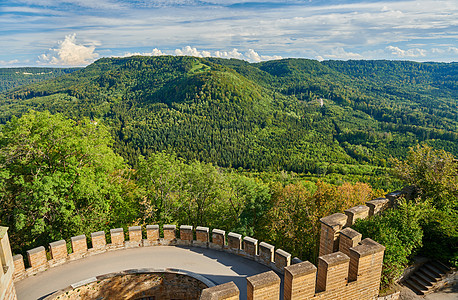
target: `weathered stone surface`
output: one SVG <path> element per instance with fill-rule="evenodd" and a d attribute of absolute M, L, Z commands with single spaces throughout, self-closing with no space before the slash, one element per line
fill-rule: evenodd
<path fill-rule="evenodd" d="M 355 223 L 357 219 L 364 219 L 368 217 L 369 215 L 369 207 L 368 207 L 364 205 L 360 205 L 351 208 L 344 211 L 348 218 L 347 217 L 346 227 L 351 226 Z"/>
<path fill-rule="evenodd" d="M 147 240 L 151 242 L 155 242 L 159 240 L 160 237 L 159 232 L 159 225 L 147 225 L 146 228 L 147 236 Z"/>
<path fill-rule="evenodd" d="M 344 214 L 340 213 L 337 213 L 330 216 L 325 217 L 320 219 L 321 225 L 320 243 L 319 254 L 320 256 L 332 253 L 338 250 L 339 245 L 338 244 L 338 240 L 340 232 L 347 222 L 348 217 Z"/>
<path fill-rule="evenodd" d="M 201 295 L 200 300 L 239 300 L 239 297 L 240 293 L 238 288 L 235 284 L 235 283 L 231 281 L 231 282 L 215 286 L 215 287 L 208 288 L 203 290 Z"/>
<path fill-rule="evenodd" d="M 284 268 L 290 265 L 291 263 L 291 254 L 281 249 L 277 249 L 275 252 L 275 265 L 282 273 L 284 269 Z"/>
<path fill-rule="evenodd" d="M 180 228 L 180 238 L 182 241 L 186 241 L 190 244 L 191 241 L 193 241 L 193 226 L 187 225 L 181 225 Z"/>
<path fill-rule="evenodd" d="M 176 239 L 176 225 L 164 225 L 163 228 L 164 236 L 164 240 L 167 241 L 172 241 Z"/>
<path fill-rule="evenodd" d="M 316 275 L 317 269 L 312 263 L 307 261 L 292 265 L 285 268 L 284 287 L 284 300 L 299 300 L 308 299 L 314 296 L 315 292 Z"/>
<path fill-rule="evenodd" d="M 276 273 L 272 271 L 267 272 L 263 273 L 249 277 L 247 277 L 247 300 L 278 300 L 280 295 L 280 277 Z"/>
<path fill-rule="evenodd" d="M 81 235 L 73 237 L 72 236 L 71 241 L 72 249 L 74 254 L 80 254 L 86 252 L 87 252 L 87 240 L 85 235 Z"/>
<path fill-rule="evenodd" d="M 390 206 L 390 200 L 387 198 L 376 198 L 378 199 L 371 200 L 367 202 L 366 203 L 366 204 L 369 208 L 369 216 L 379 215 L 380 214 Z"/>
<path fill-rule="evenodd" d="M 231 250 L 235 250 L 237 251 L 241 249 L 242 245 L 241 243 L 242 237 L 240 234 L 229 232 L 228 237 L 227 235 L 228 246 Z"/>
<path fill-rule="evenodd" d="M 114 229 L 110 229 L 111 243 L 113 245 L 123 245 L 124 243 L 125 238 L 124 237 L 124 233 L 123 228 L 118 228 Z"/>
<path fill-rule="evenodd" d="M 250 237 L 244 237 L 243 240 L 243 249 L 246 254 L 250 256 L 254 256 L 258 255 L 258 240 Z"/>
<path fill-rule="evenodd" d="M 274 246 L 264 242 L 261 242 L 259 245 L 259 257 L 261 262 L 267 265 L 270 265 L 270 263 L 274 262 L 275 248 Z"/>
<path fill-rule="evenodd" d="M 317 277 L 317 289 L 320 291 L 330 291 L 345 286 L 347 282 L 347 277 L 348 275 L 350 258 L 346 255 L 340 252 L 336 252 L 330 254 L 319 257 Z"/>
<path fill-rule="evenodd" d="M 53 242 L 49 244 L 51 253 L 52 259 L 57 260 L 63 259 L 67 258 L 68 254 L 66 242 L 65 240 L 61 240 L 59 241 Z"/>
<path fill-rule="evenodd" d="M 31 267 L 34 268 L 38 268 L 46 265 L 47 261 L 45 249 L 43 246 L 40 246 L 27 251 L 28 260 Z"/>
<path fill-rule="evenodd" d="M 92 248 L 95 249 L 102 249 L 106 247 L 106 236 L 104 231 L 97 231 L 99 232 L 95 232 L 91 233 Z"/>
<path fill-rule="evenodd" d="M 210 243 L 211 248 L 219 249 L 223 249 L 225 244 L 225 231 L 218 229 L 213 229 L 212 232 L 212 240 L 211 245 Z"/>
<path fill-rule="evenodd" d="M 349 255 L 349 249 L 358 245 L 359 242 L 361 241 L 362 235 L 356 231 L 349 227 L 347 227 L 340 232 L 339 245 L 339 251 L 347 255 Z"/>

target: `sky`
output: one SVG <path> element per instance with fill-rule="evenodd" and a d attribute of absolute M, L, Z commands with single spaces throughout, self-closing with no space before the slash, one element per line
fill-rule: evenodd
<path fill-rule="evenodd" d="M 165 0 L 0 0 L 0 67 L 29 66 L 85 66 L 102 57 L 121 57 L 135 55 L 190 55 L 204 57 L 208 56 L 243 59 L 251 62 L 294 57 L 322 60 L 378 59 L 449 62 L 458 61 L 458 0 L 379 1 L 331 0 Z"/>

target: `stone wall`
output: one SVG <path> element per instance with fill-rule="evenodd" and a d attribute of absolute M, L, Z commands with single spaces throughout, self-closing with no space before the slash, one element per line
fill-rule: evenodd
<path fill-rule="evenodd" d="M 17 300 L 16 292 L 13 281 L 14 267 L 14 263 L 12 257 L 11 248 L 9 243 L 8 232 L 8 227 L 0 227 L 0 300 Z"/>
<path fill-rule="evenodd" d="M 291 264 L 291 254 L 283 250 L 250 237 L 243 237 L 239 234 L 218 229 L 210 230 L 206 227 L 197 227 L 195 232 L 193 226 L 183 225 L 178 228 L 174 225 L 163 225 L 163 237 L 160 237 L 159 225 L 146 225 L 146 239 L 140 226 L 129 227 L 128 234 L 129 239 L 125 240 L 126 234 L 122 228 L 109 230 L 111 243 L 106 243 L 107 239 L 104 232 L 96 232 L 91 234 L 93 248 L 87 247 L 87 237 L 83 235 L 71 238 L 72 253 L 67 253 L 66 241 L 58 241 L 50 244 L 49 249 L 51 259 L 47 261 L 46 248 L 38 247 L 27 252 L 27 265 L 20 254 L 13 257 L 15 270 L 13 279 L 17 280 L 34 275 L 51 267 L 73 260 L 96 254 L 119 249 L 160 245 L 182 245 L 209 248 L 227 252 L 253 260 L 270 267 L 273 271 L 247 278 L 248 299 L 279 299 L 280 283 L 277 274 L 284 274 L 284 299 L 356 299 L 374 299 L 378 294 L 383 259 L 384 247 L 368 238 L 361 240 L 361 235 L 349 227 L 358 219 L 381 213 L 391 202 L 385 198 L 378 198 L 367 203 L 321 219 L 320 255 L 317 268 L 309 262 L 301 262 L 297 264 Z M 235 285 L 227 285 L 220 289 L 206 290 L 203 299 L 233 299 L 240 293 Z"/>
<path fill-rule="evenodd" d="M 55 300 L 104 299 L 142 299 L 146 298 L 169 300 L 177 299 L 186 300 L 199 300 L 203 289 L 208 288 L 211 283 L 207 281 L 207 284 L 199 280 L 199 276 L 195 274 L 186 273 L 179 271 L 160 270 L 148 272 L 144 271 L 128 270 L 120 273 L 114 273 L 98 276 L 73 285 L 46 297 L 44 300 Z"/>

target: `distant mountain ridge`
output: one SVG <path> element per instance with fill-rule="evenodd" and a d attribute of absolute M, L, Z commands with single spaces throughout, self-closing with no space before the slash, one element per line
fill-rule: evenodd
<path fill-rule="evenodd" d="M 85 68 L 67 75 L 9 90 L 0 95 L 0 120 L 3 122 L 30 109 L 60 112 L 71 118 L 89 117 L 101 119 L 111 127 L 117 151 L 134 164 L 139 154 L 147 155 L 155 151 L 170 150 L 187 159 L 196 159 L 226 166 L 260 170 L 288 170 L 321 174 L 328 172 L 348 173 L 371 172 L 373 166 L 385 166 L 390 156 L 403 157 L 408 147 L 422 141 L 458 155 L 458 108 L 457 63 L 420 63 L 401 61 L 318 61 L 303 59 L 287 59 L 255 63 L 231 59 L 162 56 L 158 57 L 135 57 L 125 58 L 103 58 Z"/>

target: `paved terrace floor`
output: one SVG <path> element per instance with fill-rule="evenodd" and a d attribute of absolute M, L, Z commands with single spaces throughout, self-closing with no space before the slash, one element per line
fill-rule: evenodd
<path fill-rule="evenodd" d="M 265 266 L 251 260 L 235 255 L 215 250 L 192 247 L 162 246 L 149 247 L 124 249 L 104 253 L 73 261 L 50 269 L 37 275 L 21 280 L 15 284 L 18 298 L 20 300 L 36 300 L 78 282 L 95 276 L 132 269 L 151 268 L 159 269 L 172 268 L 185 270 L 199 274 L 218 284 L 234 281 L 239 288 L 241 299 L 246 299 L 246 277 L 271 270 Z"/>

